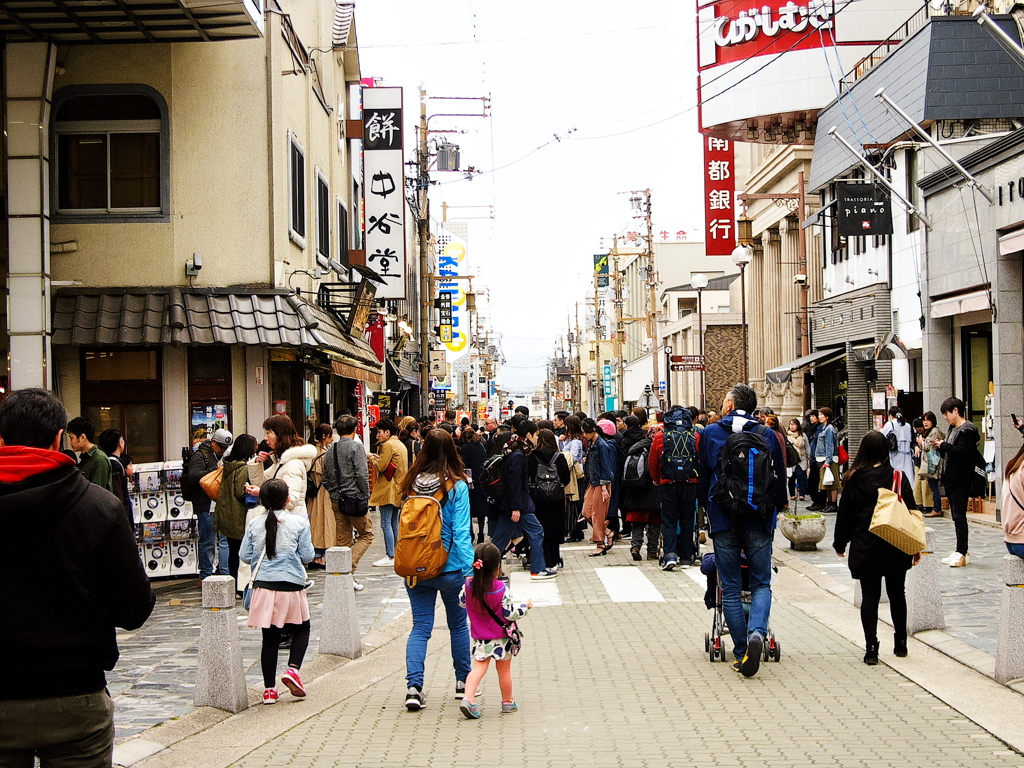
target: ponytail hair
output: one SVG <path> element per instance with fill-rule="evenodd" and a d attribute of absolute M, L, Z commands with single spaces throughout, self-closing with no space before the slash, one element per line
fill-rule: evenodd
<path fill-rule="evenodd" d="M 266 556 L 272 560 L 277 556 L 276 545 L 278 522 L 275 512 L 284 510 L 289 497 L 289 489 L 285 481 L 274 478 L 266 481 L 261 487 L 259 497 L 261 505 L 265 508 L 267 515 L 265 523 L 265 540 Z"/>
<path fill-rule="evenodd" d="M 479 603 L 484 603 L 488 591 L 500 574 L 501 560 L 501 554 L 497 547 L 491 542 L 484 542 L 475 546 L 473 567 L 474 573 L 471 583 L 471 590 L 472 598 Z"/>
<path fill-rule="evenodd" d="M 905 420 L 903 415 L 900 409 L 896 406 L 891 406 L 888 412 L 889 416 L 895 418 L 898 422 L 900 426 L 905 426 Z"/>

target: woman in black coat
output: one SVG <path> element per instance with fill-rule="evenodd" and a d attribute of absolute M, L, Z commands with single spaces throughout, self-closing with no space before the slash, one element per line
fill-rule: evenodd
<path fill-rule="evenodd" d="M 469 494 L 471 516 L 476 521 L 477 527 L 476 543 L 482 543 L 485 539 L 485 522 L 489 516 L 490 506 L 487 499 L 486 489 L 483 482 L 483 465 L 487 456 L 487 452 L 479 435 L 473 428 L 468 426 L 463 428 L 460 439 L 459 451 L 468 474 L 471 480 Z"/>
<path fill-rule="evenodd" d="M 559 548 L 565 537 L 565 505 L 564 488 L 570 481 L 570 470 L 566 458 L 558 449 L 557 440 L 552 430 L 542 429 L 538 433 L 538 444 L 528 457 L 528 468 L 531 485 L 531 496 L 536 508 L 536 514 L 544 530 L 544 558 L 548 568 L 562 567 L 563 563 Z M 542 465 L 551 466 L 552 462 L 557 473 L 559 488 L 553 493 L 537 484 L 538 468 Z"/>
<path fill-rule="evenodd" d="M 883 577 L 887 589 L 894 632 L 894 654 L 899 657 L 907 656 L 907 607 L 905 591 L 906 572 L 920 561 L 920 554 L 910 556 L 869 531 L 880 488 L 893 489 L 894 471 L 889 461 L 889 451 L 886 437 L 876 430 L 865 435 L 845 479 L 835 525 L 834 549 L 840 557 L 844 557 L 849 544 L 849 567 L 853 578 L 860 581 L 862 591 L 861 618 L 866 643 L 865 664 L 877 665 L 879 644 L 877 636 L 878 611 Z M 904 474 L 900 472 L 900 492 L 908 509 L 917 509 L 910 483 Z"/>

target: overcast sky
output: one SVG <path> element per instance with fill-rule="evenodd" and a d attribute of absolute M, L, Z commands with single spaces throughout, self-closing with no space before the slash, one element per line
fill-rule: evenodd
<path fill-rule="evenodd" d="M 552 355 L 578 300 L 582 302 L 591 283 L 592 256 L 608 248 L 612 235 L 639 228 L 629 205 L 629 190 L 652 188 L 655 232 L 684 230 L 702 240 L 701 143 L 697 132 L 695 10 L 687 0 L 636 0 L 626 4 L 601 0 L 522 0 L 513 4 L 473 0 L 360 0 L 355 11 L 363 77 L 382 78 L 384 85 L 404 86 L 408 136 L 413 135 L 421 85 L 431 96 L 491 96 L 490 118 L 434 118 L 429 127 L 466 130 L 465 135 L 445 135 L 462 148 L 462 166 L 485 171 L 469 182 L 461 174 L 435 173 L 431 196 L 433 216 L 440 220 L 442 200 L 450 205 L 449 218 L 488 216 L 487 209 L 454 206 L 494 206 L 495 219 L 469 220 L 469 271 L 480 277 L 474 288 L 488 287 L 491 296 L 489 325 L 501 334 L 506 360 L 500 383 L 510 391 L 530 391 L 544 380 L 546 359 Z M 430 101 L 427 113 L 478 112 L 477 102 Z"/>

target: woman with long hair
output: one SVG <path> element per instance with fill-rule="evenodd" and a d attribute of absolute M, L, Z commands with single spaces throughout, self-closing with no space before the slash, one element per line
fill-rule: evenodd
<path fill-rule="evenodd" d="M 324 463 L 327 451 L 333 442 L 334 430 L 331 425 L 323 423 L 316 426 L 313 432 L 313 437 L 317 452 L 307 476 L 313 482 L 307 485 L 306 503 L 309 516 L 313 543 L 316 555 L 309 566 L 321 569 L 325 567 L 323 558 L 327 548 L 334 545 L 337 539 L 335 518 L 329 492 L 323 485 Z"/>
<path fill-rule="evenodd" d="M 925 513 L 924 517 L 943 517 L 942 498 L 939 479 L 939 475 L 941 463 L 941 454 L 932 445 L 932 440 L 940 441 L 945 438 L 945 434 L 937 425 L 935 414 L 929 410 L 922 417 L 923 429 L 916 440 L 920 454 L 920 462 L 919 475 L 926 481 L 931 494 L 932 506 L 932 511 Z"/>
<path fill-rule="evenodd" d="M 586 489 L 586 479 L 583 467 L 584 449 L 582 426 L 581 419 L 576 415 L 568 415 L 563 420 L 565 433 L 561 441 L 561 449 L 566 456 L 571 474 L 575 482 L 570 481 L 566 502 L 564 526 L 566 540 L 571 542 L 582 541 L 585 535 L 586 521 L 582 514 L 583 502 Z"/>
<path fill-rule="evenodd" d="M 405 416 L 400 419 L 397 424 L 399 441 L 406 446 L 408 454 L 408 462 L 410 466 L 413 462 L 419 450 L 419 424 L 413 416 Z"/>
<path fill-rule="evenodd" d="M 830 407 L 819 408 L 819 420 L 820 428 L 817 438 L 814 443 L 814 462 L 818 466 L 819 488 L 825 495 L 825 503 L 821 511 L 826 512 L 835 512 L 840 484 L 838 454 L 838 433 L 835 427 L 831 424 L 833 413 Z M 808 511 L 817 511 L 812 504 Z"/>
<path fill-rule="evenodd" d="M 400 490 L 403 498 L 413 495 L 440 497 L 442 524 L 442 543 L 447 552 L 447 561 L 439 576 L 418 581 L 414 587 L 406 586 L 411 608 L 413 625 L 407 643 L 407 689 L 405 705 L 409 711 L 419 711 L 426 704 L 423 692 L 425 661 L 428 641 L 432 633 L 437 595 L 440 595 L 446 611 L 456 683 L 455 688 L 456 697 L 461 698 L 465 691 L 465 682 L 471 670 L 470 643 L 466 612 L 459 604 L 459 596 L 465 579 L 473 574 L 473 548 L 470 512 L 469 490 L 462 462 L 452 437 L 446 430 L 436 429 L 427 434 L 419 454 L 403 480 Z"/>
<path fill-rule="evenodd" d="M 307 474 L 317 453 L 316 446 L 307 444 L 298 433 L 292 419 L 286 415 L 275 415 L 265 420 L 263 427 L 270 451 L 260 451 L 248 465 L 250 485 L 247 491 L 253 495 L 259 495 L 259 489 L 266 480 L 274 478 L 283 480 L 289 486 L 290 496 L 284 510 L 308 516 L 306 504 Z M 263 467 L 268 458 L 271 462 L 269 469 Z"/>
<path fill-rule="evenodd" d="M 465 426 L 462 431 L 459 441 L 459 452 L 463 462 L 470 485 L 469 493 L 471 514 L 477 525 L 476 543 L 482 543 L 485 539 L 485 524 L 488 517 L 489 504 L 487 498 L 487 491 L 483 481 L 483 465 L 487 457 L 487 451 L 479 434 L 471 426 Z"/>
<path fill-rule="evenodd" d="M 1024 472 L 1020 471 L 1024 463 L 1024 444 L 1007 463 L 1004 470 L 1004 479 L 1002 490 L 1001 510 L 1003 521 L 1004 542 L 1009 553 L 1024 558 Z M 1019 428 L 1019 424 L 1015 423 L 1014 426 Z"/>
<path fill-rule="evenodd" d="M 607 521 L 616 466 L 615 448 L 605 438 L 603 431 L 594 420 L 588 418 L 582 424 L 584 434 L 590 446 L 585 466 L 585 472 L 588 483 L 588 487 L 584 497 L 583 515 L 592 525 L 592 539 L 596 549 L 588 555 L 592 557 L 604 555 L 612 546 L 612 541 L 607 526 Z"/>
<path fill-rule="evenodd" d="M 564 454 L 559 451 L 557 440 L 552 430 L 543 428 L 537 431 L 537 445 L 528 457 L 528 469 L 531 482 L 531 496 L 534 502 L 536 515 L 543 529 L 544 560 L 548 565 L 561 567 L 563 563 L 559 548 L 564 539 L 565 501 L 564 487 L 570 482 L 570 469 Z"/>
<path fill-rule="evenodd" d="M 902 411 L 895 405 L 888 410 L 889 419 L 880 432 L 887 438 L 890 450 L 890 464 L 896 469 L 902 471 L 909 480 L 913 483 L 915 472 L 913 457 L 914 435 L 912 426 L 905 421 Z"/>
<path fill-rule="evenodd" d="M 239 592 L 238 577 L 240 559 L 239 552 L 245 531 L 248 510 L 256 504 L 248 504 L 246 489 L 249 479 L 247 463 L 257 454 L 257 442 L 255 436 L 244 434 L 236 438 L 223 456 L 223 472 L 221 485 L 214 509 L 214 527 L 216 532 L 226 540 L 228 547 L 228 569 L 231 576 L 236 579 L 236 592 Z"/>
<path fill-rule="evenodd" d="M 911 483 L 905 474 L 894 469 L 889 460 L 890 453 L 887 438 L 879 431 L 870 431 L 863 437 L 859 449 L 845 478 L 843 492 L 836 519 L 833 547 L 839 557 L 845 557 L 848 545 L 850 575 L 861 582 L 862 600 L 860 611 L 866 646 L 864 662 L 872 666 L 878 662 L 879 641 L 877 636 L 878 610 L 883 578 L 887 590 L 894 633 L 894 654 L 899 657 L 907 656 L 907 605 L 905 591 L 906 572 L 920 561 L 921 554 L 909 555 L 869 531 L 880 488 L 893 489 L 895 476 L 899 478 L 898 488 L 908 509 L 917 509 Z"/>
<path fill-rule="evenodd" d="M 805 436 L 799 419 L 792 419 L 789 423 L 786 438 L 800 457 L 800 461 L 795 463 L 791 467 L 792 471 L 789 477 L 789 486 L 790 500 L 794 502 L 799 494 L 799 501 L 804 501 L 807 491 L 808 480 L 807 476 L 808 454 L 808 441 Z"/>

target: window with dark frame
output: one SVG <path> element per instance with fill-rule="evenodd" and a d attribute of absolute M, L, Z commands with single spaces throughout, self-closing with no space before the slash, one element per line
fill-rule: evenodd
<path fill-rule="evenodd" d="M 304 239 L 306 235 L 305 160 L 304 152 L 294 137 L 290 138 L 290 198 L 291 204 L 290 227 L 295 236 Z"/>
<path fill-rule="evenodd" d="M 318 172 L 317 177 L 317 252 L 326 258 L 330 258 L 331 245 L 330 226 L 330 211 L 329 188 L 325 179 Z"/>
<path fill-rule="evenodd" d="M 350 267 L 349 256 L 349 220 L 348 211 L 340 197 L 338 200 L 338 206 L 337 224 L 339 243 L 338 259 L 346 268 Z"/>

